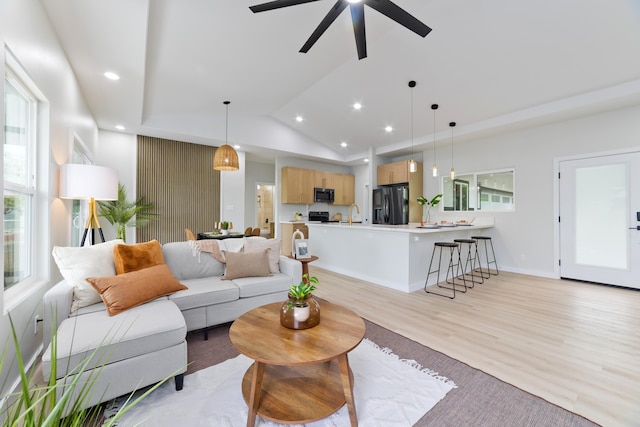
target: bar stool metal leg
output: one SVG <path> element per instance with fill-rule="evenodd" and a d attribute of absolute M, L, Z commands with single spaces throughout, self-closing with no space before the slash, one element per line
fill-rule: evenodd
<path fill-rule="evenodd" d="M 455 299 L 456 290 L 459 292 L 466 292 L 467 288 L 466 281 L 464 274 L 457 276 L 462 277 L 463 284 L 455 283 L 456 275 L 456 270 L 453 268 L 456 266 L 454 257 L 457 250 L 458 265 L 458 272 L 461 267 L 461 262 L 460 249 L 458 243 L 448 242 L 435 242 L 434 247 L 424 288 L 425 292 L 452 299 Z M 451 287 L 441 285 L 439 280 L 443 247 L 450 250 L 449 262 L 445 279 L 445 283 L 450 284 Z M 437 274 L 436 285 L 439 288 L 448 289 L 452 291 L 452 296 L 428 290 L 428 281 L 431 274 Z M 432 270 L 435 253 L 439 249 L 438 265 L 436 270 Z M 457 287 L 464 287 L 464 290 L 455 288 Z M 449 275 L 451 275 L 451 279 L 449 279 Z"/>
<path fill-rule="evenodd" d="M 482 271 L 482 267 L 480 267 L 481 272 L 484 278 L 488 278 L 492 275 L 498 275 L 499 273 L 497 262 L 492 242 L 492 238 L 487 236 L 471 236 L 472 239 L 476 240 L 476 242 L 480 241 L 484 241 L 485 254 L 485 258 L 487 262 L 487 269 L 486 274 Z M 491 247 L 491 251 L 492 259 L 489 258 L 490 252 L 489 254 L 488 248 L 487 241 Z M 490 266 L 492 263 L 495 268 L 495 273 L 492 272 Z"/>
<path fill-rule="evenodd" d="M 461 248 L 466 244 L 467 246 L 467 252 L 466 259 L 464 264 L 463 273 L 471 278 L 472 283 L 468 288 L 474 288 L 477 279 L 479 280 L 478 283 L 484 283 L 484 278 L 481 270 L 479 275 L 476 272 L 476 265 L 479 261 L 479 257 L 477 247 L 477 241 L 472 239 L 454 239 L 454 242 L 459 244 Z"/>

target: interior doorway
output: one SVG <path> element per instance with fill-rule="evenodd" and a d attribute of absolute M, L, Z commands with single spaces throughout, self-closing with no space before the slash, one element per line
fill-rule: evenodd
<path fill-rule="evenodd" d="M 588 157 L 563 161 L 559 162 L 560 182 L 559 186 L 560 232 L 560 275 L 564 278 L 635 288 L 640 288 L 640 188 L 640 151 Z"/>
<path fill-rule="evenodd" d="M 274 197 L 275 185 L 271 183 L 258 183 L 256 187 L 256 223 L 261 231 L 260 235 L 263 236 L 273 238 L 275 231 L 275 225 L 273 220 L 274 216 Z"/>

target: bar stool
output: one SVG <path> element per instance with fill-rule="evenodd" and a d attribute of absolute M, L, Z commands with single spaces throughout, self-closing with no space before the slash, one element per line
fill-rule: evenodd
<path fill-rule="evenodd" d="M 484 283 L 484 278 L 482 274 L 482 270 L 480 268 L 480 275 L 476 274 L 476 263 L 480 263 L 480 260 L 477 248 L 477 240 L 469 239 L 454 239 L 454 242 L 460 245 L 461 252 L 464 252 L 463 245 L 467 245 L 467 251 L 466 260 L 464 264 L 463 270 L 463 274 L 470 276 L 472 284 L 468 288 L 474 288 L 476 283 L 476 278 L 478 278 L 480 284 Z"/>
<path fill-rule="evenodd" d="M 491 274 L 498 275 L 499 273 L 495 254 L 492 242 L 492 238 L 488 236 L 471 236 L 471 238 L 477 241 L 484 241 L 485 254 L 485 258 L 487 262 L 487 274 L 485 277 L 481 264 L 480 260 L 480 268 L 483 278 L 490 278 Z M 487 242 L 491 245 L 491 253 L 493 258 L 490 261 L 488 249 Z M 494 263 L 495 269 L 495 274 L 491 272 L 490 265 Z"/>
<path fill-rule="evenodd" d="M 424 289 L 426 293 L 430 293 L 436 295 L 453 299 L 455 298 L 456 290 L 456 286 L 464 286 L 464 290 L 459 290 L 459 292 L 466 292 L 467 290 L 466 280 L 464 274 L 461 275 L 463 284 L 455 283 L 456 275 L 454 268 L 457 265 L 457 276 L 460 277 L 459 271 L 462 265 L 461 261 L 460 248 L 458 244 L 453 242 L 435 242 Z M 445 282 L 446 283 L 452 285 L 449 287 L 440 285 L 439 277 L 440 273 L 442 254 L 443 249 L 449 249 L 450 253 Z M 451 296 L 435 292 L 428 290 L 428 280 L 431 274 L 437 274 L 436 285 L 440 288 L 448 289 L 453 291 L 453 295 Z M 432 270 L 434 255 L 439 248 L 439 256 L 437 269 Z M 457 251 L 457 264 L 454 263 L 456 251 Z M 449 274 L 451 274 L 451 281 L 449 281 Z"/>

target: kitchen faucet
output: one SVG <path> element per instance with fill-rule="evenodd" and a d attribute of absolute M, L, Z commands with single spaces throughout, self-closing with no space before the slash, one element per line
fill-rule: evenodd
<path fill-rule="evenodd" d="M 349 225 L 352 225 L 352 211 L 353 207 L 356 207 L 357 213 L 358 214 L 360 214 L 360 212 L 359 208 L 357 204 L 354 203 L 350 205 L 349 212 Z"/>

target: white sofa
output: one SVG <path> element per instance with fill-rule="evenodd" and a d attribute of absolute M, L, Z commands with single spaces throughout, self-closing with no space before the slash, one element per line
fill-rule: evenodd
<path fill-rule="evenodd" d="M 99 349 L 93 360 L 83 371 L 83 380 L 93 377 L 95 381 L 90 398 L 80 406 L 89 407 L 159 381 L 174 374 L 176 382 L 176 389 L 180 390 L 187 363 L 186 332 L 196 330 L 205 330 L 212 326 L 232 321 L 245 312 L 260 305 L 286 300 L 289 286 L 301 282 L 302 266 L 299 262 L 278 254 L 270 260 L 276 260 L 276 272 L 263 277 L 243 277 L 224 281 L 225 265 L 206 252 L 193 252 L 193 242 L 173 242 L 161 246 L 164 260 L 175 277 L 188 288 L 129 309 L 113 316 L 108 315 L 104 302 L 99 302 L 78 308 L 74 303 L 75 294 L 83 292 L 72 284 L 74 278 L 66 271 L 68 278 L 58 283 L 44 295 L 44 325 L 45 347 L 42 363 L 44 377 L 47 381 L 52 373 L 50 334 L 52 329 L 57 329 L 57 379 L 68 381 L 73 378 L 80 363 Z M 267 239 L 256 237 L 251 239 Z"/>

